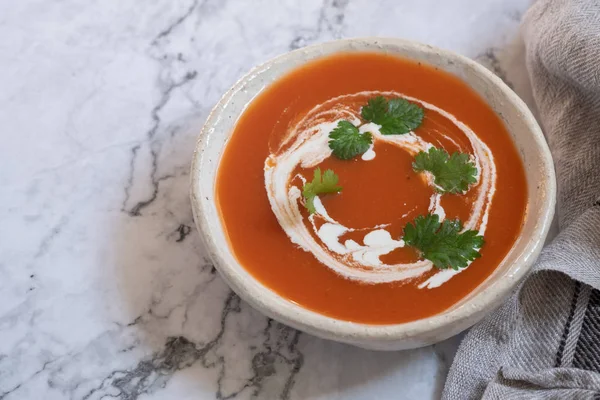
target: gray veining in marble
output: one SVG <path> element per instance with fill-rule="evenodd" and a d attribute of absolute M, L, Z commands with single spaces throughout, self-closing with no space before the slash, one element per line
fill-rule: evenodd
<path fill-rule="evenodd" d="M 210 109 L 224 91 L 250 67 L 286 51 L 314 43 L 344 37 L 375 35 L 411 38 L 448 48 L 480 60 L 509 82 L 530 103 L 517 28 L 529 0 L 378 1 L 360 0 L 171 0 L 143 1 L 24 0 L 0 2 L 0 237 L 0 399 L 265 399 L 437 399 L 459 338 L 435 346 L 406 352 L 375 353 L 314 338 L 266 319 L 230 293 L 206 258 L 193 224 L 188 198 L 188 169 L 196 135 Z"/>

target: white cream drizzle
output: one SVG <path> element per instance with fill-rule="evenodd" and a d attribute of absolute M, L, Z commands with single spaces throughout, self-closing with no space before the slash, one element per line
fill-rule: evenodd
<path fill-rule="evenodd" d="M 380 134 L 380 126 L 376 124 L 372 123 L 366 123 L 359 127 L 359 133 L 363 134 L 369 132 L 373 133 Z M 369 161 L 374 159 L 376 155 L 374 148 L 375 143 L 373 142 L 365 153 L 362 154 L 361 159 L 365 161 Z"/>
<path fill-rule="evenodd" d="M 371 132 L 374 142 L 361 158 L 364 162 L 376 158 L 375 148 L 378 142 L 388 143 L 403 149 L 413 156 L 434 146 L 412 132 L 402 135 L 381 135 L 378 124 L 370 123 L 360 125 L 359 111 L 339 104 L 349 100 L 367 99 L 379 95 L 401 97 L 420 104 L 425 108 L 439 113 L 457 126 L 469 140 L 473 151 L 472 159 L 477 168 L 477 183 L 473 189 L 478 191 L 470 216 L 464 224 L 464 230 L 477 229 L 482 236 L 485 232 L 489 213 L 495 190 L 496 170 L 491 151 L 468 126 L 458 120 L 451 114 L 429 103 L 395 92 L 361 92 L 337 97 L 315 107 L 288 132 L 279 150 L 271 154 L 265 161 L 265 184 L 271 207 L 278 221 L 292 242 L 311 253 L 323 264 L 345 278 L 373 284 L 409 280 L 420 276 L 433 268 L 431 261 L 423 260 L 412 263 L 386 264 L 381 261 L 380 257 L 404 246 L 404 241 L 400 238 L 394 239 L 385 228 L 390 224 L 358 229 L 344 226 L 330 216 L 318 196 L 314 200 L 316 213 L 308 217 L 309 225 L 305 224 L 298 204 L 301 197 L 301 188 L 290 184 L 294 171 L 298 166 L 307 169 L 315 167 L 332 155 L 328 144 L 329 134 L 343 118 L 358 126 L 361 134 Z M 420 284 L 418 288 L 431 288 L 438 287 L 461 271 L 443 270 L 436 273 Z M 442 221 L 447 214 L 440 203 L 441 195 L 435 191 L 430 198 L 429 212 L 437 214 Z M 344 234 L 355 231 L 366 232 L 361 244 L 349 239 L 341 243 L 340 239 Z M 429 184 L 433 187 L 433 179 L 429 174 L 425 174 Z M 304 183 L 306 178 L 297 175 Z M 453 139 L 443 135 L 456 144 Z"/>

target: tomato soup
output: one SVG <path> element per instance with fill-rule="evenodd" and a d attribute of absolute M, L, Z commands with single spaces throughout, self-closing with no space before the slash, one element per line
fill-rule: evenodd
<path fill-rule="evenodd" d="M 242 266 L 264 285 L 295 304 L 336 319 L 373 324 L 389 324 L 407 322 L 437 314 L 452 306 L 486 279 L 506 256 L 519 234 L 526 210 L 526 182 L 522 161 L 503 123 L 483 99 L 457 77 L 428 65 L 388 55 L 372 53 L 349 53 L 325 57 L 311 62 L 274 82 L 255 98 L 240 117 L 222 155 L 216 180 L 216 196 L 221 218 L 231 249 Z"/>

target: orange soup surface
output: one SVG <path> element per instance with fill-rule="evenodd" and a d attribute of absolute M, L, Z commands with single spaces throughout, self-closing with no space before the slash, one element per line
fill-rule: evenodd
<path fill-rule="evenodd" d="M 463 298 L 489 276 L 507 254 L 520 232 L 526 209 L 526 182 L 522 162 L 508 133 L 499 118 L 483 99 L 458 78 L 428 65 L 386 55 L 371 53 L 349 53 L 322 58 L 293 71 L 269 86 L 252 101 L 240 118 L 226 146 L 217 175 L 216 195 L 221 217 L 232 251 L 241 264 L 260 282 L 286 299 L 308 309 L 342 320 L 374 324 L 390 324 L 412 321 L 442 312 Z M 465 227 L 481 232 L 486 243 L 479 250 L 481 256 L 458 272 L 438 269 L 417 250 L 403 242 L 404 227 L 417 217 L 434 214 L 441 220 L 460 220 Z M 424 173 L 414 171 L 415 154 L 433 147 L 452 153 L 466 153 L 478 170 L 477 181 L 462 193 L 440 193 Z M 385 135 L 361 116 L 361 108 L 378 95 L 387 99 L 402 98 L 423 108 L 423 122 L 410 133 Z M 349 160 L 334 157 L 328 147 L 329 136 L 339 120 L 348 120 L 364 132 L 373 132 L 373 144 L 368 151 Z M 303 185 L 312 180 L 316 168 L 335 171 L 341 192 L 318 195 L 317 210 L 311 217 L 302 194 Z"/>

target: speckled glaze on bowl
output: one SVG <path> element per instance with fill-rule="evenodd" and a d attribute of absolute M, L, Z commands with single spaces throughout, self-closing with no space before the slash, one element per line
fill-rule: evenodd
<path fill-rule="evenodd" d="M 238 81 L 221 99 L 211 112 L 201 132 L 193 158 L 191 173 L 191 199 L 195 221 L 215 266 L 223 278 L 241 298 L 271 318 L 298 329 L 321 337 L 370 349 L 395 350 L 425 346 L 448 338 L 470 327 L 500 304 L 528 271 L 539 254 L 553 218 L 556 192 L 555 177 L 551 155 L 541 130 L 531 113 L 521 99 L 496 76 L 474 61 L 454 53 L 427 45 L 399 39 L 385 38 L 362 38 L 336 41 L 307 47 L 279 56 L 252 70 Z M 338 320 L 306 309 L 283 298 L 259 282 L 240 265 L 229 247 L 215 201 L 215 178 L 221 155 L 239 117 L 249 102 L 267 86 L 287 73 L 311 60 L 340 52 L 379 52 L 424 62 L 458 76 L 483 97 L 502 119 L 519 151 L 525 166 L 528 189 L 528 203 L 525 222 L 520 235 L 513 247 L 500 265 L 480 286 L 448 310 L 434 316 L 407 323 L 388 325 L 372 325 Z"/>

